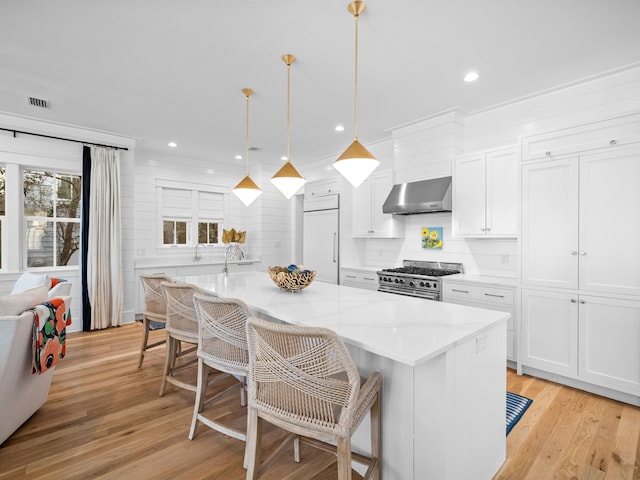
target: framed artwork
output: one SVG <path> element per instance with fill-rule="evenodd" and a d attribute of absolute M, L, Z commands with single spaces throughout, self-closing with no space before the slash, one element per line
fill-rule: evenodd
<path fill-rule="evenodd" d="M 442 249 L 443 243 L 443 227 L 422 227 L 422 248 L 427 249 Z"/>

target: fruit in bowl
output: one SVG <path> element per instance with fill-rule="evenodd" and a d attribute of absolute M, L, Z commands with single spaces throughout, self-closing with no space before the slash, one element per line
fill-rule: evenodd
<path fill-rule="evenodd" d="M 268 272 L 272 280 L 279 288 L 291 291 L 297 291 L 305 288 L 312 283 L 316 273 L 316 270 L 308 270 L 302 265 L 296 265 L 292 264 L 286 267 L 275 266 L 275 267 L 268 266 Z"/>

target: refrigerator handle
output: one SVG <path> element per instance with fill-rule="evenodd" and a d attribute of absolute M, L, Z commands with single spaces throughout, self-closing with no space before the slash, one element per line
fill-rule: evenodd
<path fill-rule="evenodd" d="M 334 232 L 333 247 L 333 262 L 336 263 L 336 248 L 337 232 Z"/>

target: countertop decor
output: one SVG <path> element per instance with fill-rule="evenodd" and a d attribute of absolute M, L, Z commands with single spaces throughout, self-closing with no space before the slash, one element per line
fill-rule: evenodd
<path fill-rule="evenodd" d="M 291 265 L 288 267 L 268 267 L 268 272 L 270 277 L 279 288 L 292 292 L 302 290 L 311 284 L 316 274 L 316 270 L 307 270 L 301 266 Z"/>

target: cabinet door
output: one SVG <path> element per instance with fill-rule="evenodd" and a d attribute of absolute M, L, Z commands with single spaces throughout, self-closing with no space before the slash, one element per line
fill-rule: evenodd
<path fill-rule="evenodd" d="M 519 166 L 515 149 L 487 153 L 486 159 L 486 219 L 485 232 L 488 236 L 515 237 L 518 233 L 519 194 L 517 180 Z"/>
<path fill-rule="evenodd" d="M 580 289 L 601 292 L 640 295 L 640 149 L 612 151 L 580 157 L 580 238 L 579 242 L 580 274 Z"/>
<path fill-rule="evenodd" d="M 371 178 L 367 178 L 356 190 L 355 188 L 353 206 L 353 236 L 366 237 L 370 237 L 372 233 L 372 219 L 371 215 L 372 209 L 372 187 Z"/>
<path fill-rule="evenodd" d="M 541 291 L 522 289 L 522 354 L 519 358 L 524 365 L 542 369 L 546 371 L 575 378 L 578 370 L 577 363 L 577 354 L 578 336 L 577 332 L 578 310 L 577 295 L 548 291 Z"/>
<path fill-rule="evenodd" d="M 463 237 L 472 237 L 485 236 L 486 221 L 485 216 L 486 185 L 485 178 L 485 154 L 456 158 L 453 180 L 453 235 Z"/>
<path fill-rule="evenodd" d="M 393 186 L 391 172 L 385 172 L 371 176 L 371 229 L 374 236 L 390 237 L 395 234 L 394 230 L 395 220 L 393 214 L 386 214 L 382 212 L 382 207 Z"/>
<path fill-rule="evenodd" d="M 526 165 L 522 167 L 522 278 L 523 284 L 528 285 L 576 289 L 578 285 L 578 160 L 574 158 L 561 161 L 552 161 Z"/>
<path fill-rule="evenodd" d="M 580 299 L 579 309 L 580 315 L 579 336 L 580 348 L 579 374 L 584 380 L 635 395 L 640 395 L 640 302 L 583 295 Z"/>

